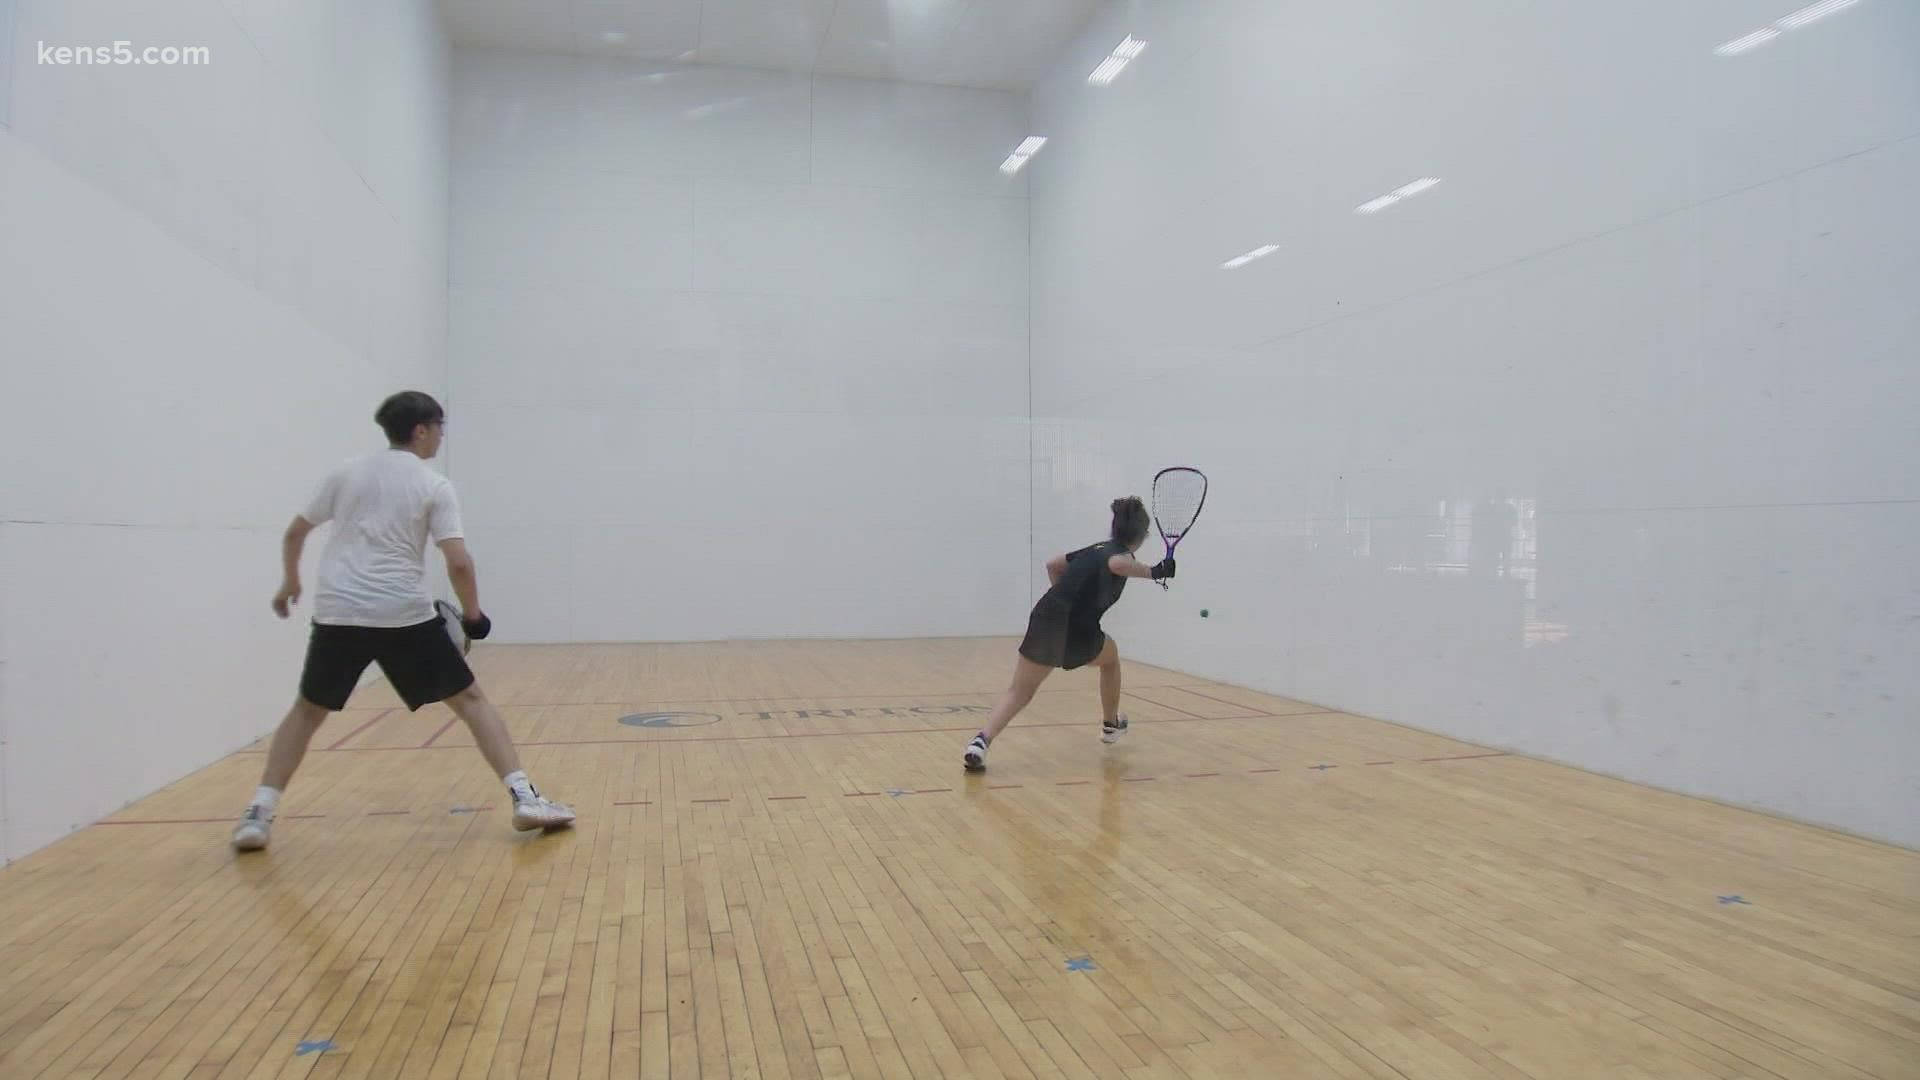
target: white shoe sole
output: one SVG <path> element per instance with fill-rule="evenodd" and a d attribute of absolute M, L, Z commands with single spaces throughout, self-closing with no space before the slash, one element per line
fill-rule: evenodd
<path fill-rule="evenodd" d="M 575 814 L 570 810 L 547 812 L 536 814 L 523 814 L 516 809 L 513 819 L 513 829 L 524 832 L 551 830 L 570 826 L 575 820 Z"/>

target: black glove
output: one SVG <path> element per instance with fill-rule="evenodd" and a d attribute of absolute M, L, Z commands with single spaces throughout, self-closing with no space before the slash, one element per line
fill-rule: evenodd
<path fill-rule="evenodd" d="M 461 624 L 466 635 L 469 639 L 478 640 L 486 638 L 491 632 L 492 624 L 489 617 L 483 613 L 475 618 L 462 617 Z"/>
<path fill-rule="evenodd" d="M 1175 577 L 1176 564 L 1174 559 L 1170 556 L 1150 568 L 1150 576 L 1152 580 L 1158 581 Z"/>

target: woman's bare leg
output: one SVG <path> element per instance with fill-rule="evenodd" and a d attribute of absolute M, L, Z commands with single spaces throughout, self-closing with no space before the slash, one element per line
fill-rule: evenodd
<path fill-rule="evenodd" d="M 1117 722 L 1122 680 L 1119 655 L 1115 641 L 1109 636 L 1095 662 L 1099 669 L 1099 683 L 1103 722 L 1110 726 Z"/>
<path fill-rule="evenodd" d="M 1022 656 L 1017 658 L 1016 668 L 1010 685 L 1000 701 L 991 712 L 982 732 L 989 742 L 1008 726 L 1013 717 L 1029 704 L 1038 688 L 1051 672 L 1051 668 L 1031 661 Z"/>

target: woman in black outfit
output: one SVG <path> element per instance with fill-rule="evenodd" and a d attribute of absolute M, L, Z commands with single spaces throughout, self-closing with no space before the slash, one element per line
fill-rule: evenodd
<path fill-rule="evenodd" d="M 967 746 L 963 759 L 967 770 L 984 769 L 989 744 L 1031 700 L 1038 687 L 1054 669 L 1071 670 L 1093 663 L 1099 667 L 1104 742 L 1114 743 L 1127 728 L 1127 718 L 1118 712 L 1121 678 L 1117 648 L 1100 626 L 1101 617 L 1119 598 L 1130 576 L 1158 580 L 1175 576 L 1174 560 L 1169 557 L 1150 568 L 1133 557 L 1147 536 L 1151 518 L 1138 496 L 1113 501 L 1110 540 L 1049 559 L 1046 566 L 1052 586 L 1034 605 L 1010 687 L 990 715 L 986 725 Z"/>

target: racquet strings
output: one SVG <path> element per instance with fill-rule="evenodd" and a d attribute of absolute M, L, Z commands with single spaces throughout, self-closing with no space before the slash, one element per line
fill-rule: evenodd
<path fill-rule="evenodd" d="M 1196 470 L 1185 468 L 1163 470 L 1155 479 L 1153 487 L 1153 513 L 1160 531 L 1169 542 L 1176 541 L 1188 531 L 1197 517 L 1205 498 L 1207 483 L 1205 476 Z"/>

